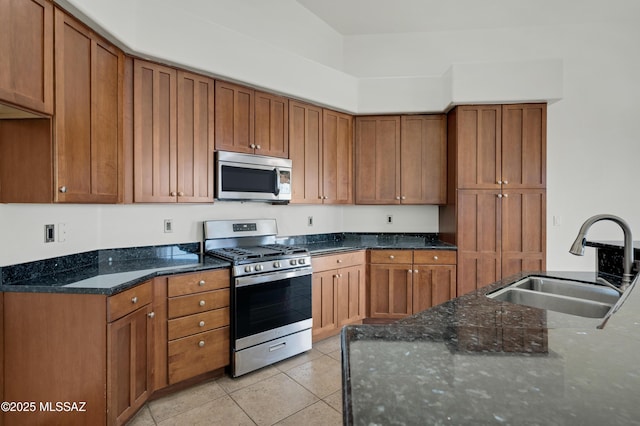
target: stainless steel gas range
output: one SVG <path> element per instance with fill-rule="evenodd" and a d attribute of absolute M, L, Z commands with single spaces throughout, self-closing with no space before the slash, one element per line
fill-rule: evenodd
<path fill-rule="evenodd" d="M 311 257 L 305 248 L 276 244 L 277 227 L 275 219 L 258 219 L 260 220 L 204 221 L 204 247 L 206 254 L 232 261 L 231 324 L 231 353 L 233 378 L 311 349 L 312 343 L 312 306 L 311 302 L 312 288 L 312 278 Z"/>

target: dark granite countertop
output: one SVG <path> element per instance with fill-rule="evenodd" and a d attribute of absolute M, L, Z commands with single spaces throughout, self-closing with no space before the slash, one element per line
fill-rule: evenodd
<path fill-rule="evenodd" d="M 640 364 L 636 359 L 640 349 L 640 291 L 636 282 L 627 290 L 628 296 L 617 312 L 610 317 L 602 330 L 595 327 L 603 322 L 489 299 L 484 295 L 528 275 L 544 275 L 594 282 L 596 273 L 579 272 L 520 273 L 470 294 L 465 295 L 390 325 L 368 325 L 348 326 L 343 329 L 344 416 L 345 424 L 367 425 L 380 424 L 411 425 L 435 424 L 450 425 L 605 425 L 640 425 L 640 408 L 637 395 L 640 390 Z"/>

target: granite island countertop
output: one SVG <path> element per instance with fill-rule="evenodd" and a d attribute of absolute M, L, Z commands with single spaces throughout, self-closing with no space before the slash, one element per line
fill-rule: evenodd
<path fill-rule="evenodd" d="M 640 348 L 640 291 L 635 283 L 628 291 L 628 296 L 617 312 L 610 317 L 602 330 L 595 327 L 603 320 L 583 320 L 579 317 L 488 299 L 486 294 L 528 275 L 546 275 L 594 282 L 596 274 L 583 272 L 520 273 L 518 274 L 390 325 L 368 325 L 348 326 L 343 329 L 343 390 L 344 420 L 346 425 L 423 425 L 428 424 L 457 425 L 635 425 L 640 424 L 640 405 L 637 400 L 640 389 L 640 364 L 637 359 Z"/>

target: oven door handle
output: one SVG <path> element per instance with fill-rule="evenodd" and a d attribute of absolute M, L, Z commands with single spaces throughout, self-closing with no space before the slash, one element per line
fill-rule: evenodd
<path fill-rule="evenodd" d="M 312 275 L 312 267 L 305 267 L 305 268 L 262 274 L 256 274 L 258 275 L 240 277 L 236 278 L 235 283 L 236 288 L 248 286 L 292 278 L 308 275 Z"/>

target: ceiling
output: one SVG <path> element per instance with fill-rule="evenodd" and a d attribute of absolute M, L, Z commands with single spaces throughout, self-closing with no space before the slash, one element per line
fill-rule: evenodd
<path fill-rule="evenodd" d="M 631 20 L 637 22 L 640 18 L 640 3 L 636 0 L 448 0 L 296 0 L 302 5 L 344 36 L 371 34 L 381 34 L 459 30 L 464 29 L 488 29 L 569 24 L 613 20 Z"/>

